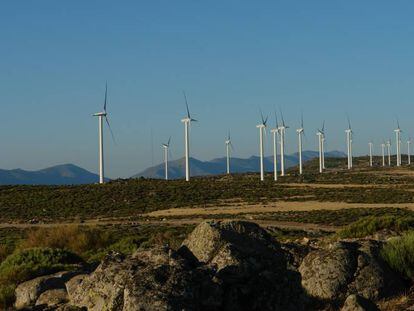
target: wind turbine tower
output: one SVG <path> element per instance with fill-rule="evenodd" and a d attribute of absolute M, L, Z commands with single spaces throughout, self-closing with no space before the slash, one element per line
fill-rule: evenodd
<path fill-rule="evenodd" d="M 318 136 L 319 150 L 319 172 L 322 173 L 323 171 L 323 150 L 324 130 L 324 122 L 323 125 L 322 129 L 318 129 L 317 133 L 315 134 Z"/>
<path fill-rule="evenodd" d="M 105 90 L 105 95 L 103 111 L 94 114 L 92 115 L 98 117 L 99 131 L 99 183 L 102 184 L 104 183 L 104 156 L 103 137 L 103 122 L 104 118 L 110 131 L 112 136 L 113 141 L 114 140 L 114 136 L 109 123 L 107 111 L 106 112 L 107 104 L 107 85 L 106 83 Z"/>
<path fill-rule="evenodd" d="M 381 144 L 382 154 L 382 166 L 385 166 L 385 146 L 386 146 L 384 142 Z"/>
<path fill-rule="evenodd" d="M 401 131 L 398 120 L 397 121 L 397 129 L 394 130 L 394 131 L 396 135 L 396 148 L 397 166 L 401 166 Z"/>
<path fill-rule="evenodd" d="M 347 150 L 347 154 L 348 158 L 347 161 L 348 169 L 351 169 L 352 167 L 352 130 L 350 120 L 348 116 L 348 129 L 345 130 L 346 136 Z"/>
<path fill-rule="evenodd" d="M 230 148 L 233 149 L 233 146 L 231 140 L 230 133 L 229 131 L 227 139 L 225 140 L 226 150 L 226 155 L 227 165 L 226 164 L 227 171 L 226 169 L 227 174 L 230 174 Z"/>
<path fill-rule="evenodd" d="M 285 123 L 282 112 L 281 111 L 282 125 L 277 129 L 279 129 L 280 141 L 280 148 L 281 166 L 281 176 L 285 176 L 285 161 L 284 157 L 285 149 L 285 137 L 286 129 L 289 128 L 289 127 L 285 125 Z"/>
<path fill-rule="evenodd" d="M 170 145 L 171 137 L 170 137 L 167 143 L 162 144 L 162 146 L 164 150 L 164 155 L 165 173 L 165 180 L 168 180 L 168 166 L 169 158 L 168 160 L 169 154 L 169 147 Z"/>
<path fill-rule="evenodd" d="M 371 142 L 368 143 L 369 147 L 369 166 L 372 167 L 373 165 L 372 157 L 372 153 L 373 143 Z"/>
<path fill-rule="evenodd" d="M 390 149 L 391 145 L 391 141 L 389 139 L 386 144 L 387 148 L 388 162 L 388 166 L 392 165 L 391 164 L 391 153 Z"/>
<path fill-rule="evenodd" d="M 298 147 L 299 165 L 299 173 L 301 176 L 303 171 L 302 156 L 302 136 L 304 133 L 303 116 L 302 114 L 301 119 L 301 126 L 296 131 L 298 135 Z"/>
<path fill-rule="evenodd" d="M 277 146 L 279 138 L 279 128 L 277 116 L 276 111 L 275 113 L 275 117 L 276 127 L 272 129 L 271 128 L 271 132 L 273 137 L 273 153 L 274 171 L 274 180 L 277 181 L 278 174 L 277 171 L 277 162 L 278 150 Z"/>
<path fill-rule="evenodd" d="M 185 173 L 186 181 L 190 181 L 190 173 L 189 158 L 190 140 L 189 133 L 189 129 L 191 122 L 197 122 L 197 120 L 191 118 L 188 105 L 186 94 L 187 93 L 183 92 L 184 97 L 186 106 L 187 114 L 181 121 L 184 125 L 185 131 L 185 137 L 184 135 L 185 141 Z"/>
<path fill-rule="evenodd" d="M 266 125 L 268 118 L 267 116 L 265 120 L 262 113 L 261 114 L 261 123 L 256 126 L 259 130 L 259 143 L 260 163 L 260 177 L 261 181 L 264 181 L 264 144 L 263 137 L 266 127 Z"/>
<path fill-rule="evenodd" d="M 410 149 L 411 141 L 411 137 L 407 142 L 407 153 L 408 165 L 412 164 L 411 163 L 411 154 Z"/>

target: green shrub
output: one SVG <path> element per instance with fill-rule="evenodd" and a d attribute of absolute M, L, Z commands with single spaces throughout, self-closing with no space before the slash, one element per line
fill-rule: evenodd
<path fill-rule="evenodd" d="M 13 280 L 18 283 L 38 276 L 66 269 L 71 269 L 75 265 L 82 263 L 82 259 L 76 255 L 66 250 L 46 248 L 35 248 L 31 249 L 28 249 L 17 251 L 5 259 L 0 265 L 0 281 L 9 280 Z"/>
<path fill-rule="evenodd" d="M 406 277 L 410 279 L 414 279 L 414 231 L 410 231 L 401 237 L 395 238 L 386 243 L 382 249 L 381 254 L 384 260 L 389 264 L 391 268 L 401 273 Z"/>
<path fill-rule="evenodd" d="M 18 284 L 36 277 L 64 270 L 73 270 L 78 264 L 82 263 L 82 259 L 70 252 L 58 249 L 42 248 L 34 248 L 32 249 L 18 250 L 4 260 L 0 265 L 0 305 L 4 309 L 12 303 L 14 299 L 14 289 Z"/>
<path fill-rule="evenodd" d="M 337 233 L 337 236 L 341 238 L 359 238 L 367 236 L 375 233 L 380 230 L 387 229 L 399 232 L 405 231 L 414 228 L 414 216 L 383 216 L 377 217 L 373 216 L 369 216 L 349 225 Z"/>

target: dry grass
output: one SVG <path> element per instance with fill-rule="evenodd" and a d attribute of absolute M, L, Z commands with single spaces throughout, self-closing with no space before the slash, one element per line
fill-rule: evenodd
<path fill-rule="evenodd" d="M 56 249 L 68 249 L 77 254 L 81 254 L 91 249 L 98 249 L 107 246 L 110 242 L 110 235 L 102 231 L 94 230 L 94 228 L 81 227 L 76 225 L 67 225 L 51 228 L 40 228 L 35 230 L 31 230 L 27 235 L 27 239 L 20 244 L 19 248 L 26 249 L 24 248 L 45 247 Z"/>

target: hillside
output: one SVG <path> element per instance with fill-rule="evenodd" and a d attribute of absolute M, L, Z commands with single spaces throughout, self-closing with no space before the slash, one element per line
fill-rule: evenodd
<path fill-rule="evenodd" d="M 72 164 L 65 164 L 63 165 L 59 165 L 36 171 L 28 171 L 20 169 L 8 170 L 0 170 L 0 185 L 19 185 L 23 184 L 30 185 L 68 185 L 96 183 L 99 179 L 98 176 L 84 169 Z"/>
<path fill-rule="evenodd" d="M 190 158 L 191 174 L 193 176 L 202 176 L 223 174 L 226 170 L 226 157 L 221 158 L 217 158 L 210 161 L 201 161 L 194 158 Z M 259 157 L 255 156 L 252 156 L 246 159 L 238 158 L 231 158 L 231 173 L 240 173 L 255 172 L 259 171 Z M 162 163 L 149 168 L 131 177 L 134 178 L 142 177 L 149 178 L 164 178 L 164 164 Z M 172 179 L 176 179 L 184 177 L 184 157 L 177 160 L 169 162 L 169 177 Z M 299 159 L 297 153 L 285 156 L 286 169 L 298 165 Z M 306 162 L 318 157 L 318 151 L 303 151 L 303 161 Z M 273 171 L 273 157 L 268 155 L 264 160 L 265 171 L 269 172 Z M 337 151 L 326 152 L 326 158 L 344 157 L 346 156 L 343 152 Z"/>

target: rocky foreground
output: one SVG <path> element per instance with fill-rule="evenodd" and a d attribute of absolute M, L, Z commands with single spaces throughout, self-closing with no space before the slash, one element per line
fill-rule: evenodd
<path fill-rule="evenodd" d="M 16 308 L 30 310 L 349 310 L 377 310 L 376 302 L 403 292 L 407 286 L 401 276 L 389 268 L 379 255 L 381 242 L 372 240 L 346 241 L 332 243 L 323 247 L 309 244 L 278 243 L 263 229 L 253 223 L 237 221 L 227 222 L 203 222 L 193 231 L 176 251 L 167 246 L 146 250 L 139 250 L 129 257 L 114 253 L 109 254 L 94 271 L 88 273 L 81 267 L 75 272 L 62 272 L 37 278 L 21 284 L 16 289 Z"/>

